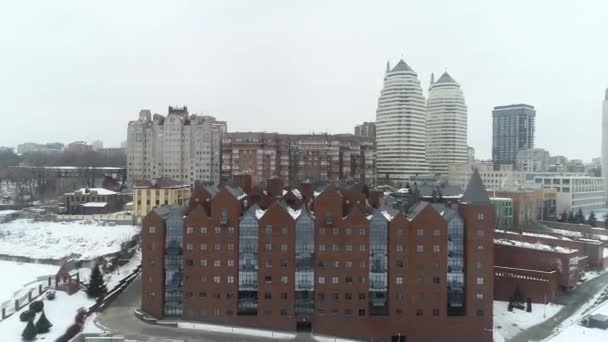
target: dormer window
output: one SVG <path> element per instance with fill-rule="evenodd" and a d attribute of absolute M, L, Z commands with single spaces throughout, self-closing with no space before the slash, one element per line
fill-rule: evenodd
<path fill-rule="evenodd" d="M 333 212 L 327 212 L 326 215 L 326 224 L 331 225 L 333 224 L 334 217 Z"/>
<path fill-rule="evenodd" d="M 220 224 L 227 224 L 228 218 L 228 209 L 226 208 L 222 208 L 221 214 L 220 217 Z"/>

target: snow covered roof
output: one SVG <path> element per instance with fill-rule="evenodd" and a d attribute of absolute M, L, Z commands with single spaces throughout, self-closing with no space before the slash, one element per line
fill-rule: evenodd
<path fill-rule="evenodd" d="M 88 202 L 80 205 L 83 207 L 98 208 L 102 208 L 106 206 L 107 206 L 108 203 L 106 202 Z"/>
<path fill-rule="evenodd" d="M 114 191 L 113 191 L 103 188 L 82 188 L 77 190 L 72 194 L 79 195 L 86 195 L 84 194 L 91 195 L 114 195 L 119 193 Z"/>
<path fill-rule="evenodd" d="M 508 239 L 494 239 L 494 243 L 500 245 L 517 247 L 524 248 L 533 249 L 543 251 L 553 252 L 563 254 L 570 254 L 578 252 L 578 250 L 574 249 L 567 248 L 559 246 L 550 246 L 545 244 L 537 243 L 530 243 L 521 241 L 517 241 Z"/>
<path fill-rule="evenodd" d="M 259 219 L 264 215 L 266 211 L 261 209 L 261 207 L 260 209 L 259 207 L 255 209 L 255 214 L 257 219 Z"/>
<path fill-rule="evenodd" d="M 545 234 L 541 234 L 528 232 L 524 232 L 520 233 L 511 231 L 503 230 L 496 229 L 496 232 L 507 234 L 516 235 L 514 236 L 520 235 L 534 237 L 546 238 L 551 239 L 562 240 L 573 241 L 572 239 L 562 236 L 556 236 Z M 596 240 L 591 240 L 589 241 L 593 241 L 597 242 Z"/>

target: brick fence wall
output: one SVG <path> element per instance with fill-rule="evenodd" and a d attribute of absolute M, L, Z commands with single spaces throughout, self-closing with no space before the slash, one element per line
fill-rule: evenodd
<path fill-rule="evenodd" d="M 550 272 L 529 270 L 515 268 L 494 266 L 494 299 L 508 302 L 518 287 L 525 298 L 530 298 L 533 303 L 540 303 L 550 302 L 556 297 L 559 292 L 558 278 L 558 274 L 555 270 Z"/>

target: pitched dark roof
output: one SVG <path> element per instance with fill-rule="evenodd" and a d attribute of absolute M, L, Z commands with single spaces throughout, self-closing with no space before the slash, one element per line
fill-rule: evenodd
<path fill-rule="evenodd" d="M 391 72 L 402 71 L 413 71 L 407 63 L 402 59 L 392 68 Z"/>
<path fill-rule="evenodd" d="M 489 204 L 491 203 L 480 176 L 478 170 L 475 168 L 467 187 L 462 197 L 462 201 L 474 204 Z"/>
<path fill-rule="evenodd" d="M 446 72 L 442 73 L 444 74 L 433 84 L 444 83 L 458 83 Z"/>

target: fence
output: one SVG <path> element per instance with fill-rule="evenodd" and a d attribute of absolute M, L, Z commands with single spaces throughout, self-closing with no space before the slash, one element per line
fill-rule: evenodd
<path fill-rule="evenodd" d="M 1 312 L 1 316 L 0 321 L 1 321 L 9 317 L 16 312 L 33 301 L 48 290 L 52 284 L 52 280 L 56 276 L 52 275 L 48 276 L 42 276 L 27 284 L 21 289 L 12 294 L 11 299 L 10 299 L 0 304 Z"/>
<path fill-rule="evenodd" d="M 98 214 L 86 215 L 82 214 L 70 215 L 58 214 L 53 216 L 55 221 L 71 221 L 92 220 L 106 222 L 113 222 L 119 224 L 127 224 L 132 225 L 135 221 L 134 215 L 122 214 L 116 214 Z"/>

